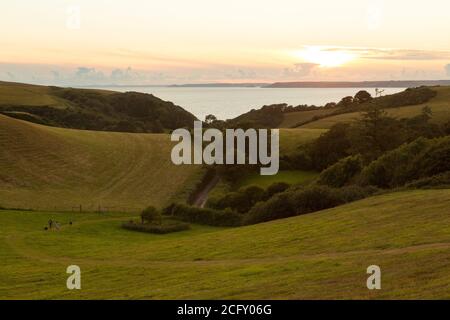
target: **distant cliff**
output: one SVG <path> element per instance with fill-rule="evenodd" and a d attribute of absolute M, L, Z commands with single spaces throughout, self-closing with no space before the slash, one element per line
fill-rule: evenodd
<path fill-rule="evenodd" d="M 421 80 L 419 81 L 373 81 L 351 82 L 277 82 L 264 87 L 268 88 L 409 88 L 423 86 L 450 86 L 450 80 Z"/>

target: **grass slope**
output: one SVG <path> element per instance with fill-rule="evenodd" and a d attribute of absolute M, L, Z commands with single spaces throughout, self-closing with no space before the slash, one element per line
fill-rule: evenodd
<path fill-rule="evenodd" d="M 239 187 L 243 187 L 252 185 L 261 187 L 262 188 L 267 188 L 272 184 L 281 182 L 286 183 L 293 185 L 307 184 L 309 183 L 318 176 L 318 173 L 314 172 L 294 170 L 286 170 L 284 171 L 279 171 L 277 175 L 269 176 L 263 176 L 257 173 L 254 173 L 244 177 L 239 183 Z"/>
<path fill-rule="evenodd" d="M 129 217 L 110 214 L 68 214 L 0 211 L 0 299 L 113 298 L 156 299 L 223 298 L 258 299 L 316 299 L 320 298 L 343 299 L 403 298 L 408 299 L 450 298 L 450 276 L 448 272 L 450 261 L 450 190 L 429 190 L 425 191 L 412 191 L 382 195 L 318 213 L 253 226 L 231 229 L 196 227 L 189 231 L 163 236 L 158 236 L 127 231 L 120 228 L 120 222 Z M 82 272 L 82 291 L 70 291 L 66 289 L 66 267 L 73 264 L 80 265 Z M 382 291 L 369 291 L 366 287 L 367 267 L 374 264 L 380 266 L 382 271 Z M 71 226 L 65 226 L 58 232 L 46 232 L 41 229 L 50 218 L 66 223 L 70 219 L 76 222 Z"/>
<path fill-rule="evenodd" d="M 0 81 L 0 105 L 34 106 L 51 106 L 57 108 L 69 107 L 70 105 L 67 101 L 59 98 L 53 94 L 52 87 L 36 85 Z M 112 94 L 112 91 L 102 90 L 90 90 L 99 94 Z"/>
<path fill-rule="evenodd" d="M 444 123 L 450 120 L 450 87 L 434 87 L 431 88 L 437 92 L 437 96 L 433 98 L 428 102 L 420 105 L 399 107 L 386 109 L 386 111 L 390 116 L 398 118 L 409 118 L 420 114 L 423 107 L 425 106 L 429 106 L 433 113 L 432 121 L 439 123 Z M 311 122 L 300 127 L 304 129 L 328 129 L 337 123 L 342 122 L 352 122 L 360 117 L 361 113 L 356 112 L 354 113 L 349 113 L 328 117 L 315 121 Z"/>
<path fill-rule="evenodd" d="M 318 138 L 322 134 L 328 130 L 320 129 L 307 129 L 300 128 L 296 129 L 280 129 L 280 156 L 288 155 L 294 152 L 299 146 L 310 142 Z"/>
<path fill-rule="evenodd" d="M 312 120 L 316 117 L 325 116 L 335 111 L 336 110 L 330 109 L 320 109 L 318 110 L 304 111 L 284 113 L 283 116 L 283 120 L 280 125 L 280 128 L 293 128 L 298 126 L 303 123 L 308 122 Z"/>
<path fill-rule="evenodd" d="M 96 210 L 99 206 L 108 207 L 112 210 L 138 210 L 151 204 L 158 206 L 164 205 L 173 197 L 187 190 L 199 176 L 199 166 L 178 167 L 172 164 L 170 157 L 172 145 L 169 135 L 161 134 L 133 134 L 64 129 L 38 125 L 0 115 L 0 206 L 18 208 L 70 210 L 72 207 L 82 205 L 84 210 Z"/>
<path fill-rule="evenodd" d="M 192 127 L 196 117 L 180 107 L 148 94 L 133 92 L 123 93 L 105 90 L 63 88 L 51 86 L 41 86 L 17 83 L 0 82 L 0 113 L 19 119 L 36 123 L 66 128 L 105 131 L 160 133 L 183 127 Z"/>

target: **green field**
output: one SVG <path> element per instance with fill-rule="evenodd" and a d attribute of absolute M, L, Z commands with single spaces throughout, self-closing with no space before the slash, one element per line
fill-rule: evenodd
<path fill-rule="evenodd" d="M 327 131 L 326 129 L 306 129 L 301 128 L 297 129 L 280 129 L 280 155 L 288 155 L 297 150 L 299 146 L 310 142 L 318 138 L 319 136 Z"/>
<path fill-rule="evenodd" d="M 326 211 L 253 226 L 230 229 L 195 227 L 189 231 L 163 236 L 136 233 L 120 229 L 119 224 L 130 217 L 116 214 L 82 214 L 0 211 L 0 299 L 76 299 L 80 298 L 109 299 L 173 299 L 232 298 L 247 299 L 357 299 L 381 299 L 394 298 L 415 299 L 450 298 L 450 276 L 448 269 L 450 262 L 450 190 L 412 191 L 378 196 Z M 369 291 L 366 287 L 366 267 L 374 264 L 380 266 L 382 271 L 382 291 Z M 77 291 L 66 290 L 66 267 L 74 264 L 80 266 L 82 290 Z M 44 231 L 43 227 L 50 218 L 65 224 L 60 231 Z M 70 220 L 75 221 L 72 227 L 65 225 Z"/>
<path fill-rule="evenodd" d="M 287 170 L 285 171 L 280 171 L 277 175 L 271 176 L 262 176 L 257 173 L 249 175 L 245 177 L 240 181 L 239 186 L 241 187 L 253 185 L 258 186 L 262 188 L 266 188 L 275 183 L 283 182 L 292 185 L 302 184 L 306 184 L 310 182 L 319 175 L 315 172 L 297 171 L 291 171 Z"/>
<path fill-rule="evenodd" d="M 444 123 L 450 120 L 450 87 L 433 87 L 433 90 L 437 91 L 437 96 L 433 98 L 428 102 L 424 104 L 412 106 L 408 106 L 389 109 L 385 109 L 388 115 L 401 119 L 402 118 L 410 118 L 419 115 L 421 112 L 423 107 L 428 106 L 430 107 L 433 113 L 432 121 L 438 123 Z M 361 113 L 357 112 L 355 113 L 347 113 L 339 115 L 327 117 L 301 126 L 304 129 L 328 129 L 337 123 L 342 123 L 351 122 L 361 117 Z"/>
<path fill-rule="evenodd" d="M 51 87 L 19 83 L 5 82 L 0 81 L 0 105 L 8 105 L 31 106 L 41 106 L 64 107 L 69 106 L 68 102 L 55 96 L 51 91 Z M 98 93 L 109 94 L 113 91 L 100 90 L 89 90 Z"/>
<path fill-rule="evenodd" d="M 133 134 L 64 129 L 38 125 L 0 115 L 0 191 L 0 206 L 11 208 L 28 208 L 44 210 L 78 210 L 81 204 L 83 210 L 93 211 L 98 209 L 136 212 L 149 205 L 163 206 L 175 197 L 186 196 L 201 175 L 199 166 L 174 166 L 170 157 L 172 145 L 169 134 Z"/>
<path fill-rule="evenodd" d="M 309 121 L 313 120 L 314 117 L 319 116 L 324 116 L 329 114 L 335 111 L 336 110 L 330 109 L 320 109 L 318 110 L 304 111 L 285 113 L 283 116 L 283 120 L 281 124 L 280 125 L 281 128 L 292 128 L 297 127 L 302 124 Z"/>

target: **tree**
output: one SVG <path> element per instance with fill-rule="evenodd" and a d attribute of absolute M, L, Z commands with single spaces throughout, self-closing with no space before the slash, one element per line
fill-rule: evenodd
<path fill-rule="evenodd" d="M 387 151 L 396 148 L 406 140 L 406 132 L 402 122 L 388 116 L 384 110 L 376 106 L 372 106 L 371 108 L 362 114 L 362 119 L 357 122 L 350 131 L 350 138 L 352 147 L 351 154 L 362 154 L 366 160 L 374 160 Z"/>
<path fill-rule="evenodd" d="M 206 116 L 205 119 L 205 123 L 207 124 L 211 124 L 218 120 L 217 117 L 211 114 L 210 114 Z"/>
<path fill-rule="evenodd" d="M 369 101 L 373 99 L 370 93 L 364 90 L 361 90 L 355 95 L 354 100 L 355 102 L 360 103 L 364 103 Z"/>
<path fill-rule="evenodd" d="M 141 219 L 142 223 L 156 223 L 161 224 L 162 222 L 162 217 L 160 212 L 154 207 L 151 206 L 142 211 L 141 215 Z"/>
<path fill-rule="evenodd" d="M 330 102 L 328 103 L 323 107 L 326 108 L 333 108 L 337 106 L 338 105 L 334 102 Z"/>
<path fill-rule="evenodd" d="M 320 136 L 311 146 L 308 152 L 311 158 L 311 163 L 315 169 L 320 171 L 335 163 L 341 159 L 351 155 L 349 152 L 351 147 L 351 142 L 348 137 L 348 133 L 350 129 L 350 125 L 345 123 L 337 123 L 328 131 Z"/>
<path fill-rule="evenodd" d="M 337 105 L 339 107 L 347 107 L 352 105 L 354 101 L 353 102 L 353 97 L 351 96 L 346 96 L 348 97 L 344 97 Z"/>

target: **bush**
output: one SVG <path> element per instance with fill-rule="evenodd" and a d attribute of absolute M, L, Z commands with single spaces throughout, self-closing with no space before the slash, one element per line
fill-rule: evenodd
<path fill-rule="evenodd" d="M 450 185 L 450 171 L 448 171 L 431 177 L 421 178 L 423 179 L 416 180 L 406 185 L 407 188 L 413 188 L 420 189 L 418 188 L 437 187 L 449 187 Z"/>
<path fill-rule="evenodd" d="M 383 188 L 390 188 L 402 185 L 412 177 L 408 177 L 410 173 L 407 165 L 412 162 L 415 157 L 427 147 L 427 139 L 420 138 L 412 143 L 408 144 L 389 152 L 383 156 L 369 164 L 366 168 L 363 169 L 360 179 L 360 184 L 365 185 L 372 185 Z"/>
<path fill-rule="evenodd" d="M 247 225 L 260 223 L 263 222 L 290 217 L 295 215 L 295 205 L 292 198 L 292 193 L 288 192 L 284 192 L 276 195 L 265 202 L 261 202 L 257 204 L 245 215 L 243 220 L 243 224 Z"/>
<path fill-rule="evenodd" d="M 353 100 L 354 102 L 359 103 L 364 103 L 372 100 L 373 99 L 370 93 L 364 90 L 360 90 L 355 96 Z"/>
<path fill-rule="evenodd" d="M 276 183 L 269 186 L 267 190 L 265 190 L 260 187 L 256 186 L 250 186 L 239 190 L 235 192 L 230 192 L 226 194 L 221 198 L 210 201 L 209 204 L 210 208 L 218 210 L 230 209 L 237 212 L 242 214 L 247 212 L 257 203 L 261 201 L 265 201 L 272 197 L 276 194 L 283 192 L 288 189 L 291 185 L 284 183 Z"/>
<path fill-rule="evenodd" d="M 219 210 L 210 209 L 204 208 L 200 208 L 189 206 L 182 204 L 172 204 L 163 210 L 163 214 L 183 221 L 193 223 L 205 225 L 216 226 L 228 226 L 226 227 L 239 226 L 241 223 L 241 215 L 228 209 L 223 211 Z"/>
<path fill-rule="evenodd" d="M 429 144 L 428 148 L 414 158 L 410 166 L 411 176 L 416 177 L 414 178 L 430 177 L 450 170 L 450 136 L 448 136 L 443 138 L 428 140 Z"/>
<path fill-rule="evenodd" d="M 141 216 L 142 223 L 156 223 L 161 224 L 162 222 L 162 217 L 160 212 L 154 207 L 151 206 L 142 211 Z"/>
<path fill-rule="evenodd" d="M 285 191 L 290 188 L 290 185 L 286 183 L 282 182 L 278 182 L 280 183 L 275 183 L 270 185 L 267 189 L 265 193 L 265 200 L 267 200 L 272 197 L 276 194 L 281 193 Z"/>
<path fill-rule="evenodd" d="M 428 139 L 420 138 L 413 142 L 402 146 L 386 154 L 373 162 L 362 171 L 360 181 L 360 185 L 372 185 L 383 188 L 390 188 L 402 186 L 411 181 L 433 176 L 450 170 L 450 136 L 436 139 Z"/>
<path fill-rule="evenodd" d="M 259 203 L 251 209 L 244 219 L 244 224 L 253 224 L 305 214 L 330 208 L 346 203 L 362 199 L 375 193 L 378 189 L 371 187 L 364 188 L 356 186 L 352 186 L 343 188 L 331 188 L 327 186 L 312 186 L 305 189 L 301 188 L 294 190 L 289 189 L 288 191 L 276 195 L 267 201 Z"/>
<path fill-rule="evenodd" d="M 149 233 L 158 234 L 166 234 L 176 232 L 184 231 L 190 229 L 190 225 L 186 223 L 177 222 L 173 222 L 166 224 L 157 225 L 151 224 L 138 224 L 131 221 L 122 224 L 122 228 L 129 230 Z"/>
<path fill-rule="evenodd" d="M 319 184 L 326 185 L 333 187 L 341 187 L 347 184 L 357 175 L 361 172 L 363 166 L 363 162 L 361 156 L 357 155 L 355 156 L 351 156 L 343 159 L 338 162 L 330 167 L 326 169 L 320 174 L 318 182 Z"/>
<path fill-rule="evenodd" d="M 375 194 L 380 191 L 379 189 L 373 186 L 359 187 L 361 186 L 352 185 L 347 187 L 338 189 L 337 191 L 339 199 L 344 203 L 348 203 L 366 198 Z"/>

